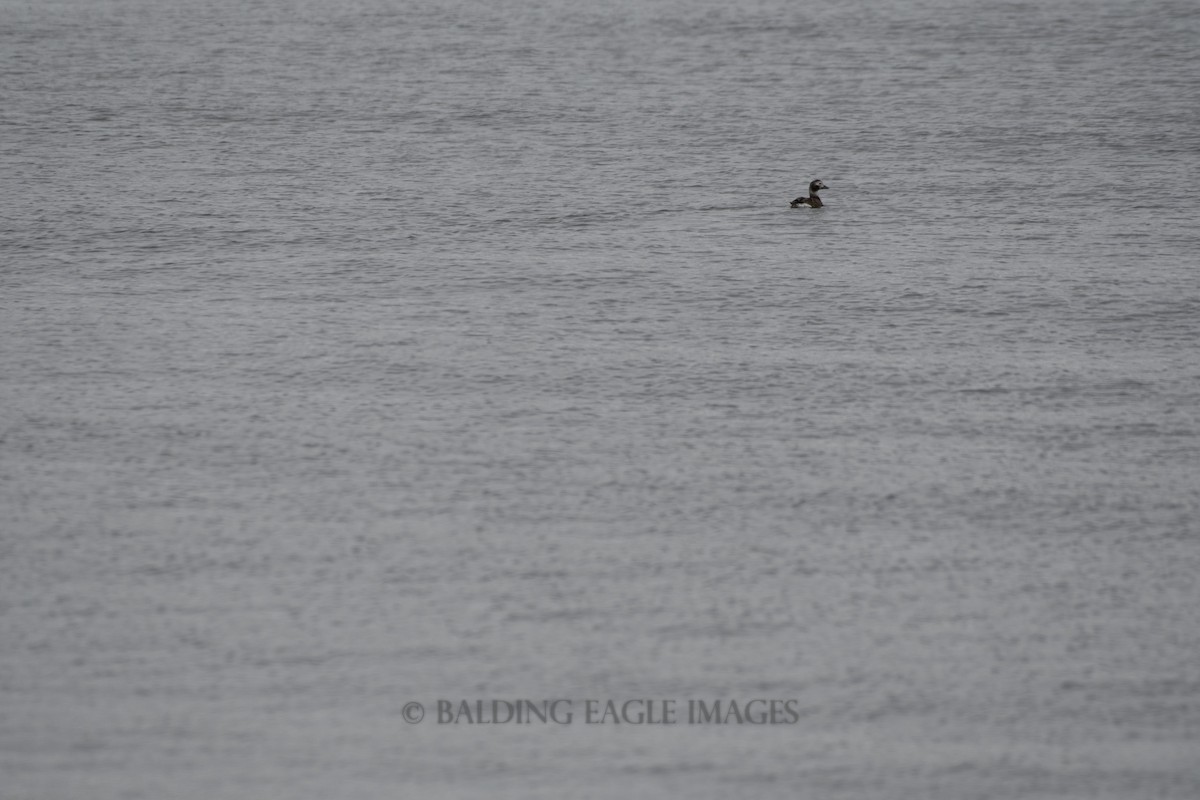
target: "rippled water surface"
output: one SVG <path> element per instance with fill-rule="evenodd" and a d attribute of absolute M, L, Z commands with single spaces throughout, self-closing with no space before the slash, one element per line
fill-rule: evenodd
<path fill-rule="evenodd" d="M 707 0 L 347 1 L 0 0 L 0 762 L 5 798 L 513 798 L 929 798 L 1193 798 L 1200 794 L 1200 590 L 1200 224 L 1200 7 L 1181 0 L 1059 2 Z M 436 701 L 571 699 L 571 724 L 444 724 Z M 782 724 L 687 724 L 688 701 L 755 701 L 792 701 Z M 675 702 L 678 724 L 587 723 L 585 699 Z M 829 185 L 820 211 L 787 207 L 813 177 Z"/>

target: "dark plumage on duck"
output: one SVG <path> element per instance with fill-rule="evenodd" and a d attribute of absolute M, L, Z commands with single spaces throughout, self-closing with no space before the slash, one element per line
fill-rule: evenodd
<path fill-rule="evenodd" d="M 824 205 L 818 195 L 819 190 L 829 188 L 820 180 L 814 180 L 809 185 L 809 195 L 806 197 L 802 196 L 792 200 L 790 206 L 794 208 L 805 206 L 813 208 L 819 208 Z"/>

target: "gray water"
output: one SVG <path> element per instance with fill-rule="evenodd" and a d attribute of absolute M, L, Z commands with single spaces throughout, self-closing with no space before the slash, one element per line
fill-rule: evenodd
<path fill-rule="evenodd" d="M 1200 480 L 1200 55 L 1200 6 L 1189 0 L 987 1 L 605 0 L 328 0 L 0 0 L 0 795 L 7 800 L 390 798 L 845 798 L 1193 798 L 1200 795 Z M 437 702 L 566 701 L 571 722 L 445 722 Z M 788 702 L 775 724 L 688 722 L 688 702 Z M 675 725 L 586 720 L 587 700 L 675 704 Z M 788 208 L 814 177 L 829 184 L 822 210 Z"/>

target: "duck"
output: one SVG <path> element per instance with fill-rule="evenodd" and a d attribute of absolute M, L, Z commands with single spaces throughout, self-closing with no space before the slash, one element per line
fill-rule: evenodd
<path fill-rule="evenodd" d="M 795 208 L 806 206 L 813 208 L 821 208 L 823 204 L 817 193 L 820 190 L 829 188 L 819 179 L 812 181 L 809 185 L 809 195 L 806 197 L 802 196 L 795 199 L 790 203 L 790 207 Z"/>

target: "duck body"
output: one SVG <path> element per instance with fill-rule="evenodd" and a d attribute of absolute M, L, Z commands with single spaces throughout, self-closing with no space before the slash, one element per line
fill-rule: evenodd
<path fill-rule="evenodd" d="M 790 202 L 790 207 L 795 208 L 804 207 L 819 208 L 823 207 L 823 203 L 817 193 L 822 189 L 829 188 L 820 180 L 814 180 L 809 185 L 809 195 L 798 197 Z"/>

